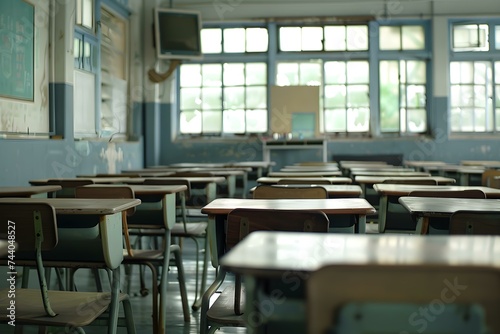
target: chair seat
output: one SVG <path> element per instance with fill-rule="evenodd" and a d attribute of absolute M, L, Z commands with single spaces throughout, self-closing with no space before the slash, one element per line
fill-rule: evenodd
<path fill-rule="evenodd" d="M 235 286 L 231 285 L 226 287 L 212 305 L 207 312 L 206 316 L 209 321 L 216 321 L 218 324 L 226 326 L 245 327 L 244 315 L 236 315 L 234 312 L 234 304 Z M 244 310 L 245 300 L 245 289 L 246 288 L 242 287 L 241 296 L 241 309 Z"/>
<path fill-rule="evenodd" d="M 127 250 L 125 249 L 123 253 L 124 258 L 123 260 L 124 262 L 133 261 L 143 261 L 160 260 L 163 258 L 163 254 L 164 254 L 163 250 L 151 249 L 133 249 L 132 256 L 129 255 Z"/>
<path fill-rule="evenodd" d="M 54 312 L 58 315 L 54 317 L 47 316 L 42 303 L 41 293 L 39 289 L 17 289 L 15 299 L 17 305 L 22 305 L 22 307 L 16 307 L 15 312 L 16 323 L 31 324 L 37 325 L 41 323 L 45 324 L 49 323 L 54 326 L 65 326 L 70 325 L 76 327 L 82 327 L 90 324 L 108 309 L 111 299 L 111 294 L 106 292 L 97 293 L 91 292 L 57 291 L 51 290 L 47 292 Z M 11 301 L 8 297 L 8 289 L 4 289 L 0 291 L 0 316 L 3 320 L 8 321 L 9 307 Z M 128 295 L 121 293 L 118 298 L 121 301 L 128 299 Z"/>
<path fill-rule="evenodd" d="M 182 223 L 176 223 L 173 227 L 171 231 L 172 236 L 182 237 L 199 236 L 203 236 L 206 234 L 206 230 L 208 225 L 208 223 L 204 222 L 199 222 L 197 223 L 187 223 L 186 225 L 186 229 L 184 228 L 184 224 Z"/>

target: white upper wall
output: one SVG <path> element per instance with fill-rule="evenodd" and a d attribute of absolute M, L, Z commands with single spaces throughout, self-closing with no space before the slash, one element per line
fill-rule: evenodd
<path fill-rule="evenodd" d="M 387 1 L 371 0 L 285 0 L 172 0 L 173 7 L 180 8 L 198 10 L 202 12 L 204 21 L 226 21 L 265 18 L 274 18 L 321 16 L 342 16 L 369 15 L 379 17 L 391 17 L 445 15 L 450 16 L 477 15 L 486 15 L 490 16 L 494 13 L 500 17 L 500 4 L 498 0 L 433 0 L 391 0 Z M 172 1 L 163 1 L 162 5 L 168 7 Z"/>

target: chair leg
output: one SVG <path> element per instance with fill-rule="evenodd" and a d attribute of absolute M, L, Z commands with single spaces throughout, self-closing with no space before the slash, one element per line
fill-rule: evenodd
<path fill-rule="evenodd" d="M 117 332 L 118 319 L 119 303 L 118 297 L 120 292 L 120 267 L 113 269 L 112 273 L 111 296 L 111 301 L 109 307 L 109 317 L 108 330 L 108 334 L 116 334 Z"/>
<path fill-rule="evenodd" d="M 136 334 L 136 330 L 134 321 L 132 308 L 131 305 L 130 301 L 128 298 L 122 301 L 124 311 L 124 315 L 126 323 L 127 333 L 130 334 Z"/>
<path fill-rule="evenodd" d="M 186 322 L 190 322 L 190 314 L 187 296 L 186 284 L 182 259 L 181 252 L 180 248 L 176 245 L 172 245 L 172 249 L 171 250 L 174 254 L 176 266 L 178 271 L 178 278 L 180 291 L 183 310 L 184 320 Z"/>
<path fill-rule="evenodd" d="M 221 285 L 224 280 L 226 273 L 223 269 L 220 269 L 214 281 L 203 294 L 202 299 L 201 305 L 200 320 L 200 334 L 209 334 L 209 324 L 206 315 L 210 304 L 210 300 L 213 295 Z"/>
<path fill-rule="evenodd" d="M 200 297 L 198 299 L 198 295 L 195 295 L 195 300 L 192 306 L 192 310 L 196 311 L 201 308 L 202 300 L 201 296 L 205 293 L 206 288 L 206 284 L 208 272 L 208 264 L 210 260 L 209 255 L 208 238 L 206 235 L 204 238 L 204 253 L 202 273 L 201 281 L 200 285 L 199 292 Z M 197 285 L 198 287 L 198 271 L 196 273 L 197 275 L 196 279 Z"/>

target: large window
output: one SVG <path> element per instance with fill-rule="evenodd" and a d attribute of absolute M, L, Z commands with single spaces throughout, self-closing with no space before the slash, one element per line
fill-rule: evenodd
<path fill-rule="evenodd" d="M 496 133 L 500 131 L 500 38 L 498 22 L 465 22 L 451 21 L 451 42 L 450 83 L 450 128 L 453 133 Z"/>
<path fill-rule="evenodd" d="M 353 22 L 349 24 L 328 24 L 310 25 L 269 23 L 259 27 L 207 27 L 202 30 L 202 44 L 204 59 L 201 63 L 181 64 L 179 86 L 179 133 L 187 135 L 212 135 L 268 133 L 268 92 L 270 86 L 320 86 L 320 132 L 326 135 L 351 134 L 415 134 L 427 132 L 427 80 L 430 57 L 428 37 L 428 21 L 422 21 L 400 24 L 394 21 L 389 25 L 379 25 L 375 22 Z"/>
<path fill-rule="evenodd" d="M 202 48 L 206 60 L 213 60 L 200 64 L 185 64 L 181 66 L 179 85 L 179 106 L 180 110 L 179 129 L 180 134 L 199 135 L 227 135 L 261 133 L 267 132 L 268 126 L 267 100 L 268 72 L 265 53 L 268 49 L 268 33 L 266 28 L 260 27 L 241 27 L 236 28 L 207 28 L 202 30 Z"/>
<path fill-rule="evenodd" d="M 76 7 L 74 43 L 74 134 L 75 138 L 98 137 L 104 137 L 109 138 L 119 136 L 125 137 L 127 131 L 128 89 L 127 75 L 128 61 L 128 33 L 127 20 L 113 11 L 103 8 L 98 8 L 98 16 L 92 0 L 77 0 Z M 96 17 L 100 17 L 100 24 L 98 30 L 95 23 Z M 88 92 L 84 95 L 78 93 L 83 91 Z"/>

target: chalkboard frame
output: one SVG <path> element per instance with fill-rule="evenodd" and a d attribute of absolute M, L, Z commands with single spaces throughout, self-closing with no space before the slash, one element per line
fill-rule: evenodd
<path fill-rule="evenodd" d="M 35 6 L 23 0 L 19 0 L 15 6 L 12 2 L 0 2 L 0 8 L 6 22 L 0 31 L 4 34 L 0 38 L 0 79 L 8 84 L 4 85 L 0 85 L 0 97 L 2 97 L 24 101 L 34 101 L 34 91 L 35 77 L 34 73 L 35 39 L 35 28 L 34 24 L 35 10 Z M 9 71 L 9 64 L 11 73 L 15 78 L 16 74 L 19 80 L 13 79 L 10 80 L 3 74 L 5 70 Z M 21 44 L 25 45 L 22 52 L 14 49 L 19 48 Z M 14 28 L 14 32 L 8 29 Z M 11 16 L 10 20 L 8 17 L 9 13 Z"/>

